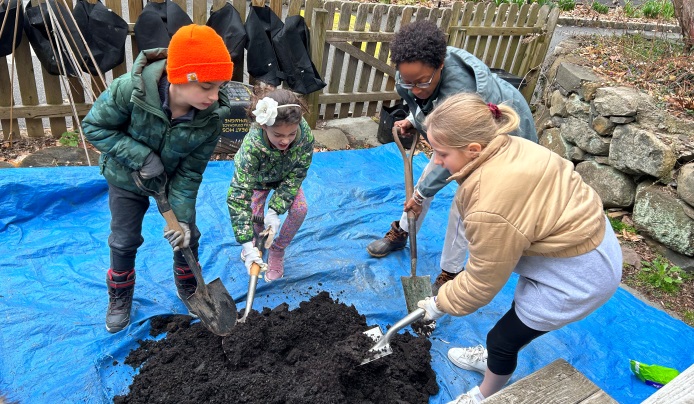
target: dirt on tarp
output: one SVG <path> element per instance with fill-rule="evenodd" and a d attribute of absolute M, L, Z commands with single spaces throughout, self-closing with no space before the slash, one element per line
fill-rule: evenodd
<path fill-rule="evenodd" d="M 152 335 L 168 332 L 166 339 L 139 341 L 140 347 L 130 353 L 124 362 L 140 370 L 133 380 L 128 396 L 115 396 L 114 403 L 387 403 L 428 403 L 430 396 L 438 393 L 439 388 L 431 365 L 430 340 L 405 332 L 392 339 L 393 354 L 360 366 L 362 360 L 369 357 L 368 350 L 375 343 L 362 332 L 371 328 L 354 307 L 333 300 L 327 292 L 321 292 L 291 311 L 285 303 L 273 309 L 264 308 L 262 312 L 251 311 L 245 324 L 237 323 L 231 336 L 219 337 L 206 330 L 199 322 L 191 324 L 189 316 L 158 317 L 152 320 Z"/>

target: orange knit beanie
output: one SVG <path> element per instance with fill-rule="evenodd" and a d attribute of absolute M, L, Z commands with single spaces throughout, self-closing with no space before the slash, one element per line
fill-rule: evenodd
<path fill-rule="evenodd" d="M 191 24 L 180 28 L 172 37 L 168 49 L 167 72 L 169 82 L 173 84 L 182 84 L 190 82 L 201 82 L 228 81 L 232 78 L 233 64 L 230 55 L 221 37 L 210 27 L 202 25 Z"/>

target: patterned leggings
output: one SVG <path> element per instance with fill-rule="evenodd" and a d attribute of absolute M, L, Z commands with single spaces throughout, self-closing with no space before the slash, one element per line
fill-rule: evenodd
<path fill-rule="evenodd" d="M 289 210 L 286 218 L 280 229 L 279 234 L 274 240 L 272 247 L 276 249 L 283 249 L 287 247 L 297 233 L 305 218 L 307 213 L 307 203 L 302 188 L 300 188 Z M 256 216 L 264 217 L 265 202 L 271 190 L 254 190 L 251 205 L 253 215 Z M 263 224 L 254 223 L 254 231 L 256 234 L 264 230 Z"/>

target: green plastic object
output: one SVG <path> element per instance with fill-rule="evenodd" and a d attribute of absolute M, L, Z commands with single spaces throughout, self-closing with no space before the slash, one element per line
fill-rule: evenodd
<path fill-rule="evenodd" d="M 648 385 L 658 388 L 662 387 L 676 377 L 679 373 L 679 371 L 675 369 L 656 365 L 647 365 L 634 360 L 630 360 L 630 367 L 635 376 Z"/>

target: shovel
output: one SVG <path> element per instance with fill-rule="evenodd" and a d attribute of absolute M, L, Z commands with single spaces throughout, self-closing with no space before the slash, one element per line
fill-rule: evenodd
<path fill-rule="evenodd" d="M 197 315 L 201 322 L 210 332 L 222 336 L 230 335 L 237 319 L 237 309 L 234 301 L 219 278 L 206 285 L 202 276 L 201 269 L 191 249 L 188 247 L 180 249 L 197 282 L 196 292 L 188 298 L 187 302 L 191 310 Z M 165 173 L 153 179 L 157 190 L 148 189 L 144 184 L 139 172 L 133 170 L 132 177 L 140 190 L 150 196 L 154 197 L 160 212 L 165 219 L 169 228 L 178 231 L 182 230 L 176 217 L 171 208 L 166 195 L 166 188 L 167 178 Z"/>
<path fill-rule="evenodd" d="M 416 229 L 416 219 L 415 215 L 412 211 L 408 211 L 407 216 L 409 231 L 411 263 L 411 276 L 401 276 L 401 281 L 405 297 L 407 309 L 410 313 L 417 310 L 417 302 L 433 295 L 432 288 L 429 275 L 423 276 L 416 276 L 417 258 Z M 412 165 L 414 151 L 419 140 L 419 133 L 414 134 L 415 138 L 409 150 L 405 150 L 399 138 L 398 127 L 393 127 L 393 138 L 401 153 L 404 163 L 404 170 L 406 190 L 406 201 L 412 197 L 414 191 Z"/>
<path fill-rule="evenodd" d="M 363 332 L 377 342 L 368 352 L 374 352 L 374 355 L 362 361 L 361 365 L 365 364 L 388 355 L 392 354 L 392 349 L 390 346 L 390 342 L 394 335 L 403 328 L 411 324 L 424 318 L 426 311 L 421 308 L 417 308 L 390 328 L 384 336 L 379 326 Z"/>

